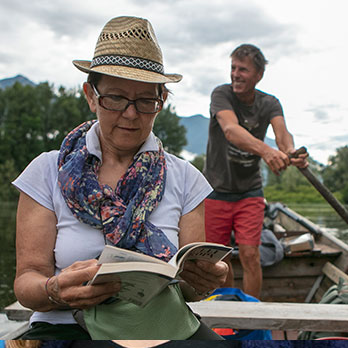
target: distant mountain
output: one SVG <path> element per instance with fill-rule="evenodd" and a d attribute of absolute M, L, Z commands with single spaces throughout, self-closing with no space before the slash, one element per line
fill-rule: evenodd
<path fill-rule="evenodd" d="M 207 144 L 209 123 L 209 119 L 201 115 L 196 115 L 188 117 L 180 117 L 180 124 L 184 126 L 187 130 L 186 137 L 188 143 L 185 147 L 185 150 L 198 155 L 206 153 L 206 148 Z"/>
<path fill-rule="evenodd" d="M 34 83 L 27 78 L 21 75 L 17 75 L 17 76 L 0 80 L 0 89 L 4 89 L 13 85 L 17 82 L 21 83 L 22 85 L 26 85 L 35 86 L 35 83 Z"/>
<path fill-rule="evenodd" d="M 201 115 L 196 115 L 188 117 L 180 117 L 180 124 L 184 126 L 187 130 L 186 136 L 188 144 L 186 145 L 184 149 L 189 152 L 198 155 L 206 153 L 206 149 L 208 137 L 208 132 L 210 119 L 205 117 Z M 275 141 L 273 139 L 266 137 L 265 139 L 265 143 L 274 148 L 277 148 Z"/>

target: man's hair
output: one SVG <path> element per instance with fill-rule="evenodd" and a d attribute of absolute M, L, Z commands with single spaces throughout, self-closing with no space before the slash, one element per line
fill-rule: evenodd
<path fill-rule="evenodd" d="M 249 44 L 243 44 L 239 46 L 231 53 L 230 57 L 232 58 L 236 58 L 240 60 L 244 60 L 244 58 L 249 57 L 258 71 L 264 72 L 265 70 L 265 66 L 268 62 L 259 48 L 253 45 Z"/>

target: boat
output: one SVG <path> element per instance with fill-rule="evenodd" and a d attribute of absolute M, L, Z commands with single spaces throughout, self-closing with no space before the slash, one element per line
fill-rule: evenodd
<path fill-rule="evenodd" d="M 284 252 L 284 256 L 281 261 L 270 266 L 263 267 L 263 283 L 260 301 L 269 302 L 306 303 L 313 302 L 319 302 L 324 292 L 333 284 L 333 280 L 323 279 L 319 284 L 323 271 L 324 266 L 328 263 L 345 274 L 348 274 L 348 245 L 314 223 L 294 211 L 282 203 L 277 202 L 268 204 L 265 216 L 264 227 L 272 231 L 276 237 L 280 242 L 292 238 L 310 234 L 314 242 L 312 248 L 298 251 Z M 234 257 L 232 260 L 235 276 L 236 287 L 242 288 L 242 269 L 238 257 Z M 311 297 L 311 290 L 317 281 L 318 288 Z"/>
<path fill-rule="evenodd" d="M 329 287 L 338 282 L 341 276 L 348 284 L 348 245 L 309 220 L 294 211 L 282 203 L 276 202 L 267 205 L 264 223 L 264 228 L 273 233 L 279 243 L 283 245 L 284 252 L 280 261 L 268 266 L 263 267 L 263 285 L 260 303 L 245 303 L 241 306 L 231 302 L 227 303 L 209 302 L 203 301 L 189 304 L 211 328 L 217 325 L 227 327 L 231 326 L 242 329 L 266 329 L 287 331 L 311 330 L 332 328 L 336 331 L 348 332 L 348 307 L 343 307 L 339 305 L 323 305 L 317 304 Z M 31 311 L 23 307 L 17 302 L 5 308 L 8 322 L 17 322 L 18 327 L 8 330 L 0 339 L 15 339 L 26 330 Z M 236 287 L 242 288 L 242 270 L 238 257 L 238 251 L 232 255 L 232 264 L 234 268 Z M 286 241 L 303 238 L 305 242 L 300 247 L 287 249 Z M 325 306 L 331 306 L 329 312 Z M 247 309 L 245 316 L 241 315 Z"/>

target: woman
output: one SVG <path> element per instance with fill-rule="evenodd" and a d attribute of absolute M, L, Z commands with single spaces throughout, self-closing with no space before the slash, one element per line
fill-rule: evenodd
<path fill-rule="evenodd" d="M 198 321 L 184 301 L 199 301 L 210 291 L 223 285 L 228 270 L 226 263 L 186 262 L 181 281 L 168 287 L 143 308 L 118 300 L 110 300 L 123 286 L 117 282 L 85 286 L 98 270 L 97 259 L 106 243 L 137 251 L 168 261 L 178 248 L 191 242 L 204 240 L 203 200 L 211 192 L 211 188 L 200 172 L 187 162 L 165 152 L 160 141 L 152 133 L 153 124 L 167 97 L 166 83 L 181 81 L 182 75 L 163 73 L 162 54 L 151 25 L 147 20 L 133 17 L 117 17 L 107 23 L 98 39 L 93 60 L 72 62 L 78 69 L 89 74 L 83 89 L 91 111 L 96 113 L 97 121 L 86 122 L 70 132 L 63 142 L 60 150 L 40 154 L 13 183 L 20 192 L 17 217 L 17 269 L 14 292 L 21 303 L 35 311 L 31 319 L 31 327 L 22 339 L 97 339 L 144 340 L 222 339 Z M 88 333 L 73 318 L 73 309 L 83 309 Z"/>

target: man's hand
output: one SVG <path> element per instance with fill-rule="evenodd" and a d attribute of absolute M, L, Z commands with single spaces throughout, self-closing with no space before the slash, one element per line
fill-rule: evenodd
<path fill-rule="evenodd" d="M 288 155 L 280 151 L 267 146 L 266 150 L 262 153 L 261 157 L 269 167 L 271 170 L 275 175 L 279 175 L 281 171 L 286 169 L 290 164 L 291 163 Z"/>
<path fill-rule="evenodd" d="M 289 152 L 289 156 L 291 164 L 292 165 L 293 165 L 300 168 L 306 168 L 309 164 L 307 160 L 307 159 L 309 155 L 306 148 L 305 147 L 301 147 L 299 150 L 294 149 L 290 151 Z"/>

